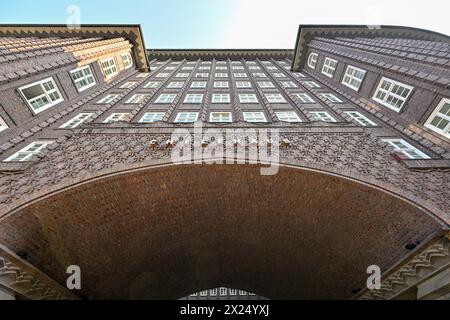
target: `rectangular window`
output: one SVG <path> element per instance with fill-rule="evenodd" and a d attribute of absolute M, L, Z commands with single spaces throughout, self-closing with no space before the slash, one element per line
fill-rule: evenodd
<path fill-rule="evenodd" d="M 159 121 L 162 121 L 165 115 L 165 113 L 161 112 L 148 112 L 150 113 L 145 113 L 144 115 L 139 122 L 142 123 L 151 123 Z"/>
<path fill-rule="evenodd" d="M 229 294 L 232 296 L 236 296 L 237 294 L 237 290 L 235 289 L 229 289 Z"/>
<path fill-rule="evenodd" d="M 360 87 L 365 76 L 366 72 L 365 70 L 354 67 L 355 66 L 348 65 L 344 76 L 342 80 L 342 84 L 356 91 L 359 91 Z"/>
<path fill-rule="evenodd" d="M 178 123 L 189 123 L 196 122 L 198 119 L 198 113 L 196 112 L 179 112 L 177 116 L 175 122 Z"/>
<path fill-rule="evenodd" d="M 250 88 L 252 87 L 250 82 L 246 81 L 236 81 L 236 87 L 239 88 Z"/>
<path fill-rule="evenodd" d="M 279 69 L 273 66 L 268 66 L 267 69 L 270 70 L 275 71 L 273 70 L 277 70 Z"/>
<path fill-rule="evenodd" d="M 207 290 L 205 291 L 201 291 L 200 294 L 201 297 L 205 297 L 208 296 L 208 291 Z"/>
<path fill-rule="evenodd" d="M 220 71 L 227 70 L 229 69 L 225 66 L 216 66 L 217 67 L 214 69 L 218 70 L 222 70 Z"/>
<path fill-rule="evenodd" d="M 326 75 L 327 77 L 332 78 L 333 78 L 338 62 L 338 61 L 335 60 L 327 57 L 324 62 L 322 70 L 322 73 Z"/>
<path fill-rule="evenodd" d="M 39 113 L 55 105 L 64 100 L 62 96 L 52 77 L 44 80 L 19 88 L 19 90 L 35 114 Z"/>
<path fill-rule="evenodd" d="M 243 112 L 244 120 L 244 121 L 249 122 L 267 122 L 266 118 L 263 112 Z"/>
<path fill-rule="evenodd" d="M 210 122 L 217 123 L 228 123 L 232 122 L 232 117 L 231 112 L 211 112 L 210 115 Z"/>
<path fill-rule="evenodd" d="M 248 77 L 246 73 L 234 73 L 234 77 L 237 78 L 244 78 Z"/>
<path fill-rule="evenodd" d="M 38 154 L 42 152 L 46 147 L 54 142 L 55 141 L 36 141 L 21 150 L 5 160 L 3 161 L 6 162 L 18 162 L 31 161 L 33 156 Z"/>
<path fill-rule="evenodd" d="M 161 82 L 155 81 L 151 81 L 147 83 L 144 86 L 144 88 L 155 88 L 159 87 Z"/>
<path fill-rule="evenodd" d="M 286 103 L 286 101 L 282 95 L 280 94 L 265 94 L 265 96 L 267 99 L 269 103 Z"/>
<path fill-rule="evenodd" d="M 196 73 L 196 77 L 199 78 L 207 78 L 209 77 L 209 73 Z"/>
<path fill-rule="evenodd" d="M 219 290 L 220 297 L 221 296 L 226 296 L 227 294 L 227 288 L 225 288 L 221 287 Z"/>
<path fill-rule="evenodd" d="M 210 296 L 217 296 L 217 289 L 210 289 Z"/>
<path fill-rule="evenodd" d="M 191 67 L 184 67 L 180 70 L 187 71 L 191 71 L 195 68 Z"/>
<path fill-rule="evenodd" d="M 264 81 L 262 82 L 258 82 L 258 85 L 262 88 L 274 88 L 274 84 L 272 82 L 268 81 Z"/>
<path fill-rule="evenodd" d="M 155 76 L 158 78 L 164 78 L 169 76 L 169 73 L 159 73 Z"/>
<path fill-rule="evenodd" d="M 172 71 L 176 69 L 177 68 L 173 66 L 169 66 L 165 68 L 164 67 L 164 71 Z"/>
<path fill-rule="evenodd" d="M 232 69 L 235 70 L 244 70 L 244 67 L 242 66 L 233 66 Z"/>
<path fill-rule="evenodd" d="M 229 88 L 229 83 L 224 81 L 218 81 L 214 82 L 214 88 Z"/>
<path fill-rule="evenodd" d="M 298 94 L 294 94 L 294 98 L 295 97 L 301 101 L 303 103 L 315 103 L 315 102 L 308 94 L 304 93 L 296 93 Z"/>
<path fill-rule="evenodd" d="M 178 88 L 176 89 L 182 88 L 185 82 L 170 82 L 167 87 L 168 88 Z"/>
<path fill-rule="evenodd" d="M 310 113 L 315 121 L 332 122 L 336 122 L 336 120 L 327 112 L 310 112 Z"/>
<path fill-rule="evenodd" d="M 314 53 L 310 53 L 310 55 L 309 55 L 307 63 L 310 68 L 315 69 L 317 62 L 318 58 L 318 54 Z"/>
<path fill-rule="evenodd" d="M 169 104 L 173 103 L 177 95 L 175 94 L 161 94 L 157 99 L 155 102 L 155 103 L 160 104 Z"/>
<path fill-rule="evenodd" d="M 321 93 L 317 95 L 333 103 L 342 103 L 343 101 L 341 100 L 333 94 L 331 93 Z"/>
<path fill-rule="evenodd" d="M 138 78 L 145 78 L 149 76 L 149 73 L 141 73 L 136 76 Z"/>
<path fill-rule="evenodd" d="M 247 292 L 245 291 L 239 290 L 239 295 L 242 296 L 246 296 L 247 294 Z"/>
<path fill-rule="evenodd" d="M 115 100 L 115 99 L 119 97 L 119 94 L 109 94 L 97 102 L 99 104 L 108 104 Z"/>
<path fill-rule="evenodd" d="M 125 69 L 127 69 L 133 66 L 133 60 L 131 54 L 128 52 L 121 55 L 122 61 Z"/>
<path fill-rule="evenodd" d="M 276 112 L 276 115 L 279 121 L 290 122 L 302 122 L 298 115 L 293 111 L 286 111 L 282 112 Z"/>
<path fill-rule="evenodd" d="M 263 73 L 253 73 L 253 77 L 258 78 L 267 78 L 267 75 Z"/>
<path fill-rule="evenodd" d="M 127 100 L 126 104 L 139 104 L 144 102 L 146 98 L 150 96 L 151 95 L 145 94 L 135 94 L 128 100 Z"/>
<path fill-rule="evenodd" d="M 403 154 L 410 159 L 430 159 L 430 157 L 425 154 L 402 139 L 383 139 L 383 141 L 387 143 L 392 151 L 404 153 Z"/>
<path fill-rule="evenodd" d="M 295 83 L 291 81 L 286 81 L 288 82 L 283 82 L 281 83 L 284 88 L 296 88 L 298 87 Z"/>
<path fill-rule="evenodd" d="M 192 81 L 191 88 L 206 88 L 206 83 L 207 85 L 206 81 L 194 81 L 193 83 Z"/>
<path fill-rule="evenodd" d="M 91 117 L 95 114 L 93 113 L 81 113 L 75 117 L 61 126 L 60 128 L 65 129 L 71 129 L 75 128 L 79 126 L 89 119 Z"/>
<path fill-rule="evenodd" d="M 199 67 L 199 70 L 209 70 L 212 68 L 209 66 L 203 66 Z"/>
<path fill-rule="evenodd" d="M 212 103 L 230 103 L 230 95 L 228 94 L 213 94 L 212 97 Z"/>
<path fill-rule="evenodd" d="M 277 78 L 283 78 L 287 76 L 283 73 L 273 73 L 273 76 Z"/>
<path fill-rule="evenodd" d="M 203 99 L 203 94 L 187 94 L 185 98 L 184 103 L 188 103 L 197 104 L 202 103 Z"/>
<path fill-rule="evenodd" d="M 9 128 L 5 121 L 4 121 L 2 117 L 0 117 L 0 132 L 1 132 Z"/>
<path fill-rule="evenodd" d="M 302 83 L 304 85 L 310 88 L 320 88 L 320 85 L 317 83 L 313 81 L 306 81 Z"/>
<path fill-rule="evenodd" d="M 91 69 L 89 65 L 84 67 L 80 68 L 70 71 L 70 74 L 73 80 L 78 91 L 79 92 L 81 92 L 95 85 L 96 85 L 96 81 L 94 77 Z"/>
<path fill-rule="evenodd" d="M 113 57 L 100 61 L 100 65 L 102 70 L 106 80 L 116 75 L 118 72 L 117 66 L 114 57 Z"/>
<path fill-rule="evenodd" d="M 128 113 L 113 113 L 103 122 L 106 123 L 111 123 L 120 121 L 124 121 L 127 120 L 130 114 Z"/>
<path fill-rule="evenodd" d="M 240 103 L 246 104 L 247 103 L 258 103 L 258 102 L 257 98 L 255 94 L 239 94 L 239 97 Z"/>
<path fill-rule="evenodd" d="M 383 77 L 380 82 L 377 89 L 374 94 L 373 99 L 383 105 L 397 112 L 399 112 L 405 103 L 407 99 L 410 95 L 413 89 L 413 87 L 407 85 L 387 78 Z"/>
<path fill-rule="evenodd" d="M 137 84 L 137 82 L 131 81 L 129 82 L 127 82 L 121 85 L 120 88 L 124 89 L 128 89 L 131 88 Z"/>
<path fill-rule="evenodd" d="M 443 135 L 448 138 L 450 138 L 450 99 L 446 99 L 444 98 L 439 104 L 434 111 L 425 124 L 425 126 L 433 130 L 438 133 Z"/>
<path fill-rule="evenodd" d="M 359 112 L 355 111 L 346 111 L 344 113 L 351 117 L 354 121 L 363 126 L 377 126 L 376 123 L 375 123 L 363 115 Z"/>
<path fill-rule="evenodd" d="M 257 66 L 249 66 L 249 70 L 261 70 L 261 68 Z"/>
<path fill-rule="evenodd" d="M 218 78 L 224 78 L 228 77 L 228 73 L 215 73 L 215 77 Z"/>
<path fill-rule="evenodd" d="M 185 78 L 189 77 L 189 73 L 177 73 L 175 77 L 178 78 Z"/>

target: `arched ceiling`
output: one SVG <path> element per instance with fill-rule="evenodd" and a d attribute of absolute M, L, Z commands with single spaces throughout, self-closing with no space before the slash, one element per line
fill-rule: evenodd
<path fill-rule="evenodd" d="M 247 290 L 272 299 L 347 299 L 353 295 L 352 291 L 366 283 L 366 267 L 375 264 L 385 270 L 410 252 L 405 248 L 405 244 L 422 242 L 444 226 L 414 205 L 388 193 L 354 181 L 315 171 L 283 166 L 275 176 L 261 176 L 259 165 L 172 165 L 125 172 L 93 180 L 58 192 L 29 204 L 7 216 L 0 224 L 0 242 L 60 283 L 65 286 L 67 265 L 80 265 L 82 272 L 82 297 L 89 299 L 126 299 L 130 298 L 175 299 L 200 290 L 223 286 Z"/>

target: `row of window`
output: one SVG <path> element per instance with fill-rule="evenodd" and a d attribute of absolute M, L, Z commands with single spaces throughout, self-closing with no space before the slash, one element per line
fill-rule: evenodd
<path fill-rule="evenodd" d="M 168 84 L 166 88 L 173 89 L 178 89 L 182 88 L 186 83 L 182 81 L 173 81 Z M 193 81 L 190 87 L 202 89 L 207 87 L 207 81 Z M 252 88 L 251 82 L 247 81 L 235 81 L 236 88 Z M 212 84 L 214 88 L 229 88 L 229 81 L 216 81 Z M 163 82 L 158 81 L 150 81 L 144 85 L 144 88 L 159 88 Z M 275 88 L 275 85 L 270 81 L 262 81 L 257 83 L 260 88 Z M 297 84 L 291 81 L 282 81 L 280 83 L 282 87 L 287 88 L 298 88 Z M 133 82 L 128 82 L 120 88 L 127 88 L 127 86 L 133 87 Z"/>
<path fill-rule="evenodd" d="M 53 78 L 49 78 L 21 87 L 18 89 L 21 94 L 34 113 L 37 114 L 59 103 L 64 100 L 58 87 Z M 91 67 L 88 65 L 76 69 L 69 72 L 72 79 L 78 91 L 81 92 L 97 84 L 96 80 L 92 71 Z M 118 69 L 115 56 L 99 61 L 104 76 L 107 80 L 114 76 L 118 73 Z M 131 54 L 128 52 L 121 55 L 122 62 L 125 68 L 130 68 L 133 64 Z"/>
<path fill-rule="evenodd" d="M 214 77 L 217 78 L 227 78 L 229 77 L 229 73 L 223 72 L 219 72 L 221 73 L 214 73 Z M 198 78 L 208 78 L 210 77 L 210 73 L 200 72 L 199 73 L 195 73 L 195 77 Z M 175 74 L 175 78 L 187 78 L 192 74 L 188 73 L 184 73 L 183 72 Z M 249 77 L 247 73 L 233 73 L 233 77 L 236 78 L 247 78 Z M 269 76 L 264 73 L 252 73 L 253 78 L 269 78 L 267 77 Z M 164 72 L 163 72 L 156 74 L 155 78 L 166 78 L 170 76 L 170 73 Z M 286 74 L 282 73 L 272 73 L 272 76 L 276 78 L 287 78 Z"/>
<path fill-rule="evenodd" d="M 400 112 L 413 91 L 414 87 L 386 77 L 382 77 L 379 82 L 375 91 L 372 97 L 373 100 L 394 111 Z M 450 139 L 450 99 L 444 97 L 437 107 L 425 123 L 426 127 Z M 358 92 L 366 74 L 367 71 L 348 64 L 341 82 L 346 86 Z M 333 78 L 339 61 L 325 57 L 321 72 L 328 77 Z M 310 53 L 307 63 L 310 68 L 315 69 L 318 61 L 318 53 Z"/>
<path fill-rule="evenodd" d="M 238 294 L 241 296 L 245 296 L 249 295 L 253 296 L 256 294 L 252 293 L 248 293 L 245 291 L 233 289 L 230 289 L 222 287 L 221 288 L 202 291 L 198 293 L 194 293 L 189 296 L 194 297 L 201 296 L 199 297 L 214 296 L 237 296 Z"/>
<path fill-rule="evenodd" d="M 231 102 L 230 94 L 224 93 L 219 93 L 211 95 L 211 102 L 214 104 L 227 104 Z M 263 95 L 269 103 L 274 103 L 285 104 L 287 102 L 283 95 L 279 93 L 268 93 Z M 239 102 L 242 104 L 255 104 L 259 103 L 256 94 L 238 94 Z M 157 104 L 170 104 L 174 102 L 178 94 L 173 94 L 162 94 L 158 96 L 154 103 Z M 184 103 L 189 104 L 201 104 L 204 99 L 204 94 L 187 94 L 184 99 Z M 124 103 L 127 104 L 136 104 L 143 103 L 148 98 L 152 96 L 151 94 L 135 94 Z M 304 103 L 316 103 L 307 93 L 294 93 L 293 96 L 301 102 Z M 317 93 L 318 96 L 331 102 L 338 103 L 344 102 L 335 95 L 331 93 Z M 97 102 L 99 104 L 107 104 L 112 102 L 121 95 L 118 94 L 109 94 Z"/>
<path fill-rule="evenodd" d="M 388 144 L 389 148 L 393 151 L 401 153 L 405 155 L 409 159 L 430 159 L 430 157 L 424 153 L 402 139 L 383 139 L 384 142 Z M 46 147 L 55 142 L 48 140 L 43 140 L 34 142 L 29 145 L 5 160 L 5 162 L 21 162 L 30 161 L 34 155 L 41 153 Z M 194 121 L 198 115 L 193 116 L 189 113 L 182 113 L 178 115 L 180 122 Z M 254 119 L 260 121 L 264 115 L 261 113 L 249 113 L 253 120 Z M 153 120 L 154 118 L 152 114 L 149 119 Z"/>

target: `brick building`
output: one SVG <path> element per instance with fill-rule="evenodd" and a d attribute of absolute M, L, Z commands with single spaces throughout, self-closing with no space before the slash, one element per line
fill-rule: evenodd
<path fill-rule="evenodd" d="M 88 25 L 80 27 L 2 25 L 0 35 L 0 298 L 23 299 L 177 299 L 224 286 L 274 299 L 449 299 L 450 149 L 450 44 L 448 36 L 414 28 L 349 26 L 300 26 L 295 50 L 147 50 L 139 26 Z M 259 173 L 266 163 L 205 164 L 174 164 L 170 154 L 177 142 L 170 138 L 175 128 L 193 132 L 194 122 L 202 122 L 204 129 L 278 130 L 281 136 L 279 173 L 266 177 Z M 66 290 L 67 266 L 78 265 L 82 272 L 82 289 L 72 291 Z M 380 266 L 383 275 L 381 290 L 366 290 L 367 268 L 372 265 Z M 204 136 L 202 148 L 213 143 Z M 235 140 L 235 148 L 247 141 Z"/>

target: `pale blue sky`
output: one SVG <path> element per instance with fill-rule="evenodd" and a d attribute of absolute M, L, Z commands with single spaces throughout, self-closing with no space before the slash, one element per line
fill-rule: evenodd
<path fill-rule="evenodd" d="M 142 25 L 147 48 L 294 48 L 298 24 L 383 24 L 413 26 L 432 30 L 450 35 L 450 25 L 448 21 L 449 2 L 440 0 L 357 0 L 193 0 L 0 0 L 0 23 L 67 23 L 68 17 L 67 8 L 71 5 L 77 5 L 81 11 L 81 23 L 90 24 L 112 24 L 129 23 Z"/>

